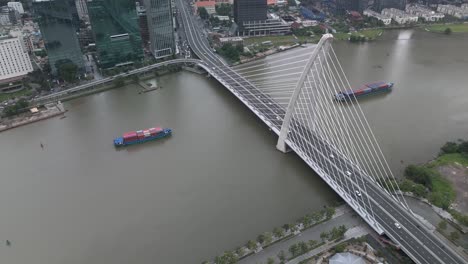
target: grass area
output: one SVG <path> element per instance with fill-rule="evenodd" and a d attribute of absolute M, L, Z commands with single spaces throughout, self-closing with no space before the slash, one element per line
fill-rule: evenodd
<path fill-rule="evenodd" d="M 442 33 L 444 32 L 446 28 L 450 28 L 452 31 L 452 33 L 468 33 L 468 23 L 463 23 L 465 24 L 437 24 L 431 25 L 425 28 L 428 30 L 428 31 Z"/>
<path fill-rule="evenodd" d="M 467 165 L 468 167 L 468 156 L 464 154 L 460 153 L 451 153 L 447 154 L 444 154 L 440 156 L 434 161 L 428 164 L 431 168 L 444 165 L 453 164 L 457 163 L 462 165 L 466 167 Z"/>
<path fill-rule="evenodd" d="M 432 192 L 429 196 L 429 200 L 435 203 L 439 202 L 438 206 L 440 206 L 444 203 L 439 203 L 442 201 L 454 201 L 456 197 L 456 193 L 450 181 L 444 178 L 440 175 L 436 175 L 438 176 L 433 176 L 431 180 L 432 184 Z"/>
<path fill-rule="evenodd" d="M 364 30 L 356 32 L 351 33 L 353 34 L 343 33 L 337 33 L 333 34 L 336 40 L 348 40 L 351 35 L 359 36 L 363 36 L 370 40 L 374 40 L 381 36 L 382 35 L 384 30 L 382 29 L 367 29 L 369 30 Z"/>
<path fill-rule="evenodd" d="M 273 45 L 273 46 L 290 45 L 295 44 L 299 42 L 317 43 L 318 39 L 319 38 L 315 38 L 304 36 L 298 36 L 296 37 L 292 35 L 286 35 L 284 36 L 271 36 L 253 37 L 245 38 L 244 41 L 244 45 L 247 46 L 253 44 L 260 44 L 263 42 L 267 41 L 271 41 Z"/>
<path fill-rule="evenodd" d="M 0 93 L 0 102 L 2 102 L 6 100 L 12 99 L 13 98 L 31 94 L 31 90 L 25 89 L 22 90 L 17 92 L 11 93 Z"/>

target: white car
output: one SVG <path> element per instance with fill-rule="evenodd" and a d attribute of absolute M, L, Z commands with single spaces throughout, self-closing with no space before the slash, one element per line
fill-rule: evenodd
<path fill-rule="evenodd" d="M 333 159 L 335 157 L 333 156 L 335 155 L 331 154 L 328 156 Z"/>
<path fill-rule="evenodd" d="M 351 176 L 351 172 L 347 171 L 345 171 L 346 175 Z"/>
<path fill-rule="evenodd" d="M 395 222 L 395 226 L 399 229 L 401 229 L 401 225 L 397 222 Z"/>
<path fill-rule="evenodd" d="M 359 190 L 356 190 L 355 192 L 358 197 L 361 197 L 361 194 Z"/>

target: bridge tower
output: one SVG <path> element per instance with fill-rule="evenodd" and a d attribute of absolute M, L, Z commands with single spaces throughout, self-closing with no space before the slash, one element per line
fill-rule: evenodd
<path fill-rule="evenodd" d="M 377 233 L 384 233 L 375 215 L 373 207 L 376 202 L 368 194 L 372 190 L 378 189 L 378 193 L 387 195 L 404 208 L 410 210 L 394 177 L 384 155 L 360 106 L 355 97 L 342 99 L 339 94 L 351 87 L 332 46 L 333 35 L 325 33 L 319 42 L 307 58 L 306 63 L 294 88 L 287 104 L 278 137 L 276 148 L 286 154 L 290 147 L 355 210 Z"/>
<path fill-rule="evenodd" d="M 333 34 L 325 34 L 321 39 L 309 58 L 307 63 L 297 83 L 292 96 L 286 110 L 286 112 L 280 132 L 276 148 L 284 153 L 288 152 L 287 151 L 286 139 L 287 137 L 289 128 L 292 117 L 293 111 L 298 99 L 300 93 L 304 87 L 306 78 L 309 75 L 313 65 L 321 51 L 327 53 L 333 40 Z"/>

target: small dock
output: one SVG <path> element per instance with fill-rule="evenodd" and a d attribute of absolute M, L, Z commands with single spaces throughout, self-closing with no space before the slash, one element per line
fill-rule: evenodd
<path fill-rule="evenodd" d="M 157 85 L 158 84 L 153 85 L 152 83 L 146 83 L 143 81 L 139 81 L 138 84 L 142 89 L 139 92 L 139 94 L 144 93 L 150 92 L 155 90 L 159 90 L 157 89 L 162 88 Z"/>

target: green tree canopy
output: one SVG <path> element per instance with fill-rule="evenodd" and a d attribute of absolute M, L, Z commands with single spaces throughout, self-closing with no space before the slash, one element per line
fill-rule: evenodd
<path fill-rule="evenodd" d="M 71 83 L 76 81 L 77 79 L 78 66 L 72 62 L 70 61 L 62 63 L 60 63 L 57 68 L 59 77 L 61 78 L 67 82 Z"/>
<path fill-rule="evenodd" d="M 232 11 L 232 6 L 231 4 L 223 3 L 221 4 L 216 6 L 216 12 L 218 15 L 225 16 L 230 16 Z"/>
<path fill-rule="evenodd" d="M 198 13 L 201 19 L 205 20 L 209 18 L 209 15 L 205 7 L 199 7 L 198 9 Z"/>
<path fill-rule="evenodd" d="M 447 222 L 445 220 L 441 220 L 443 221 L 439 222 L 438 227 L 442 230 L 446 230 L 447 226 Z"/>

